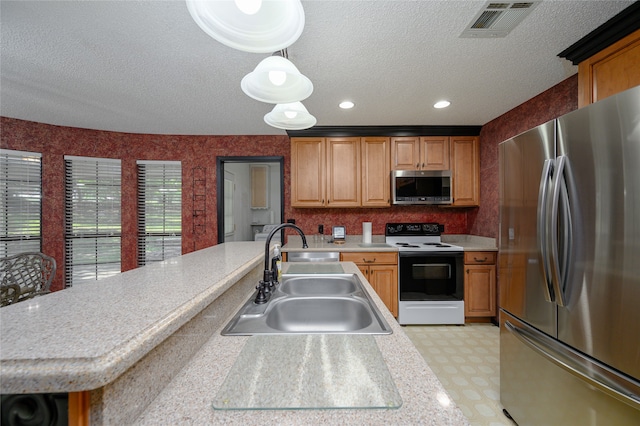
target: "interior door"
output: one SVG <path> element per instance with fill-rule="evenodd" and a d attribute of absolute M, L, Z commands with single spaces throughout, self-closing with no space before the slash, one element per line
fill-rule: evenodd
<path fill-rule="evenodd" d="M 224 173 L 224 233 L 225 241 L 234 241 L 235 229 L 236 226 L 234 218 L 235 204 L 234 206 L 235 194 L 235 177 L 233 173 L 226 171 Z"/>

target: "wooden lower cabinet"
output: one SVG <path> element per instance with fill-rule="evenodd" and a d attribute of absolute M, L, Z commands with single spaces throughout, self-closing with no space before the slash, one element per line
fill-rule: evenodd
<path fill-rule="evenodd" d="M 475 319 L 483 317 L 489 319 L 496 316 L 496 252 L 465 252 L 464 299 L 465 318 L 470 318 Z"/>
<path fill-rule="evenodd" d="M 341 252 L 341 261 L 348 262 L 354 262 L 358 267 L 395 318 L 398 314 L 398 262 L 397 253 L 393 252 Z"/>

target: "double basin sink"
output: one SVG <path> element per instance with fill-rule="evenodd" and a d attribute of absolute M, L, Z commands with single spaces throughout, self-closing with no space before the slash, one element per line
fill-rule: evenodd
<path fill-rule="evenodd" d="M 392 330 L 373 301 L 372 301 L 359 278 L 356 274 L 332 273 L 333 274 L 283 275 L 282 282 L 275 286 L 267 303 L 259 304 L 254 303 L 255 294 L 246 302 L 222 331 L 221 335 L 288 334 L 390 334 Z"/>

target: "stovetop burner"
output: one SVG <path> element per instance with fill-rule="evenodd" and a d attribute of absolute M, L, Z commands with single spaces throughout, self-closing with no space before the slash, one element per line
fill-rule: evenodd
<path fill-rule="evenodd" d="M 386 243 L 397 246 L 400 251 L 434 251 L 432 252 L 446 251 L 450 252 L 457 251 L 463 251 L 462 247 L 457 246 L 441 242 L 440 233 L 443 227 L 435 223 L 391 223 L 386 225 Z"/>

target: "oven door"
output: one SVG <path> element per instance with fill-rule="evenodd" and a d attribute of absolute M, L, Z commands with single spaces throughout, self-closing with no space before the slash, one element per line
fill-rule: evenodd
<path fill-rule="evenodd" d="M 399 301 L 436 301 L 463 300 L 464 295 L 463 264 L 463 252 L 399 252 Z"/>
<path fill-rule="evenodd" d="M 404 252 L 400 251 L 399 256 L 399 298 L 398 321 L 401 325 L 416 324 L 464 324 L 464 301 L 463 252 Z"/>

